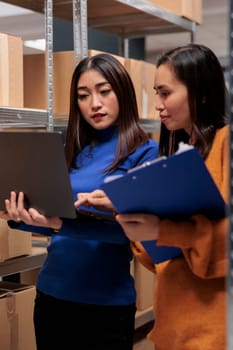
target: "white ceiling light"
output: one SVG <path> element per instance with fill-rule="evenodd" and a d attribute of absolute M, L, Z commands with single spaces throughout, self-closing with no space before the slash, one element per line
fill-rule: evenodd
<path fill-rule="evenodd" d="M 37 39 L 35 40 L 25 40 L 24 42 L 24 46 L 27 47 L 35 49 L 41 51 L 45 51 L 46 47 L 46 43 L 45 39 Z"/>

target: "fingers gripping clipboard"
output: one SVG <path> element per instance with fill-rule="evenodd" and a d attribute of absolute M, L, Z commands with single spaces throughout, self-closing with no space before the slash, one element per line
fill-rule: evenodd
<path fill-rule="evenodd" d="M 119 213 L 151 213 L 162 217 L 171 218 L 175 220 L 180 220 L 188 218 L 192 215 L 200 213 L 207 216 L 211 219 L 226 217 L 228 209 L 200 154 L 196 149 L 193 147 L 169 157 L 162 157 L 146 163 L 136 168 L 130 170 L 127 175 L 110 179 L 104 184 L 103 189 L 108 196 Z M 159 263 L 169 259 L 173 259 L 182 255 L 182 251 L 179 247 L 157 246 L 157 241 L 141 241 L 145 249 L 152 259 L 154 263 Z"/>
<path fill-rule="evenodd" d="M 108 181 L 103 185 L 103 189 L 108 196 L 119 213 L 128 213 L 137 212 L 152 213 L 160 217 L 164 217 L 176 219 L 181 219 L 189 217 L 194 214 L 202 214 L 214 219 L 218 218 L 225 217 L 227 213 L 227 207 L 213 179 L 206 166 L 202 157 L 196 148 L 191 148 L 168 157 L 159 158 L 130 170 L 126 175 Z"/>

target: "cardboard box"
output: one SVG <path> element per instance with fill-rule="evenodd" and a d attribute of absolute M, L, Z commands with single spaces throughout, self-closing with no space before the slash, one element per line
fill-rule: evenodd
<path fill-rule="evenodd" d="M 24 284 L 28 284 L 36 286 L 37 284 L 38 274 L 40 270 L 40 268 L 36 268 L 36 269 L 29 270 L 21 272 L 20 275 L 20 282 Z"/>
<path fill-rule="evenodd" d="M 0 261 L 2 261 L 15 257 L 32 254 L 31 253 L 32 247 L 32 234 L 29 232 L 22 232 L 24 231 L 10 229 L 5 220 L 0 219 Z"/>
<path fill-rule="evenodd" d="M 123 57 L 118 55 L 112 54 L 110 53 L 113 56 L 124 66 L 125 64 L 125 59 L 126 61 L 125 57 Z M 90 50 L 89 49 L 88 54 L 90 57 L 100 53 L 108 53 L 108 52 L 101 51 L 95 50 Z"/>
<path fill-rule="evenodd" d="M 45 54 L 32 54 L 30 55 L 24 55 L 23 60 L 23 72 L 24 106 L 25 108 L 42 109 L 47 109 L 47 86 L 46 69 Z"/>
<path fill-rule="evenodd" d="M 159 113 L 155 108 L 155 99 L 154 82 L 156 70 L 156 68 L 154 64 L 147 62 L 142 62 L 142 83 L 141 81 L 142 87 L 142 111 L 141 118 L 146 119 L 151 119 L 160 120 Z"/>
<path fill-rule="evenodd" d="M 23 45 L 22 38 L 10 35 L 4 33 L 0 33 L 0 97 L 0 106 L 4 107 L 23 108 Z"/>
<path fill-rule="evenodd" d="M 62 114 L 68 116 L 69 112 L 70 98 L 70 88 L 72 76 L 73 72 L 75 68 L 75 57 L 73 51 L 68 51 L 64 52 L 55 52 L 54 55 L 54 114 Z"/>
<path fill-rule="evenodd" d="M 36 291 L 34 286 L 25 285 L 11 282 L 0 282 L 0 348 L 3 350 L 36 350 L 35 336 L 34 332 L 33 317 L 34 302 Z"/>
<path fill-rule="evenodd" d="M 177 15 L 186 18 L 199 24 L 203 23 L 202 22 L 202 0 L 151 0 L 147 0 L 150 2 Z"/>
<path fill-rule="evenodd" d="M 155 68 L 153 64 L 139 60 L 127 58 L 117 55 L 113 55 L 127 70 L 133 82 L 135 89 L 138 106 L 139 114 L 141 118 L 145 118 L 158 119 L 158 114 L 155 110 L 155 103 L 153 86 L 154 82 Z M 25 55 L 24 60 L 24 104 L 26 108 L 30 108 L 47 109 L 46 65 L 45 56 L 44 54 L 37 54 L 33 55 Z M 70 94 L 70 87 L 73 71 L 75 67 L 75 59 L 73 51 L 65 51 L 63 52 L 55 52 L 53 57 L 54 71 L 53 84 L 54 82 L 54 118 L 59 118 L 59 116 L 68 117 L 69 112 Z M 103 52 L 104 51 L 93 50 L 89 50 L 87 55 L 92 56 Z M 35 81 L 37 82 L 35 86 Z"/>
<path fill-rule="evenodd" d="M 140 119 L 142 116 L 142 90 L 143 70 L 143 65 L 144 61 L 128 58 L 129 59 L 125 59 L 125 67 L 127 70 L 131 78 L 132 79 L 136 94 L 138 108 Z"/>
<path fill-rule="evenodd" d="M 47 79 L 47 69 L 46 54 L 33 54 L 24 56 L 24 104 L 25 108 L 46 109 L 48 108 L 48 97 L 47 90 L 48 92 Z M 55 52 L 53 56 L 53 108 L 54 114 L 68 115 L 69 111 L 69 96 L 71 79 L 74 68 L 74 56 L 73 51 L 69 51 L 65 52 Z"/>

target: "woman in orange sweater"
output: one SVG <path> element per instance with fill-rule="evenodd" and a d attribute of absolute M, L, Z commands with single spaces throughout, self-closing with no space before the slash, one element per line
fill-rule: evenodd
<path fill-rule="evenodd" d="M 226 287 L 228 218 L 219 220 L 210 220 L 202 215 L 194 215 L 186 221 L 173 221 L 167 218 L 161 219 L 154 215 L 140 213 L 116 215 L 116 219 L 122 226 L 127 236 L 132 242 L 132 250 L 141 263 L 157 274 L 154 296 L 154 326 L 148 337 L 154 342 L 156 350 L 226 350 Z M 204 45 L 190 44 L 170 50 L 158 59 L 154 83 L 156 106 L 161 118 L 160 149 L 160 155 L 170 156 L 176 152 L 180 141 L 194 145 L 201 153 L 210 172 L 224 199 L 228 203 L 229 131 L 225 118 L 225 97 L 226 91 L 224 77 L 221 67 L 214 53 Z M 157 240 L 157 245 L 179 247 L 182 251 L 182 255 L 171 260 L 155 265 L 140 243 L 143 240 Z M 77 206 L 83 204 L 91 206 L 113 209 L 112 204 L 102 191 L 98 190 L 91 193 L 78 195 Z"/>
<path fill-rule="evenodd" d="M 211 220 L 201 215 L 196 215 L 185 221 L 174 221 L 167 219 L 161 219 L 153 215 L 136 213 L 117 215 L 116 219 L 122 226 L 126 234 L 132 241 L 132 248 L 135 255 L 143 264 L 157 275 L 154 298 L 154 309 L 155 323 L 148 337 L 154 342 L 156 350 L 226 350 L 226 291 L 228 219 Z M 227 203 L 229 190 L 228 175 L 229 162 L 228 155 L 229 142 L 228 138 L 229 130 L 225 120 L 225 95 L 226 91 L 224 77 L 221 67 L 214 53 L 203 45 L 190 44 L 172 50 L 161 56 L 158 60 L 154 83 L 154 87 L 156 94 L 156 108 L 159 112 L 161 120 L 160 149 L 160 155 L 168 156 L 176 152 L 180 141 L 192 144 L 200 151 L 211 174 L 224 199 Z M 182 255 L 171 260 L 155 265 L 142 247 L 139 240 L 157 240 L 157 245 L 178 247 L 182 249 Z"/>

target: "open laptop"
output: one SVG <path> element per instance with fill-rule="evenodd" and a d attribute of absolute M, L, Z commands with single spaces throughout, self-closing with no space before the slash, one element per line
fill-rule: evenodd
<path fill-rule="evenodd" d="M 21 191 L 25 193 L 26 197 L 25 205 L 28 207 L 33 207 L 46 216 L 57 216 L 67 218 L 75 218 L 76 215 L 69 176 L 64 153 L 64 147 L 62 135 L 56 132 L 16 131 L 10 132 L 2 131 L 0 134 L 0 163 L 1 167 L 0 174 L 0 210 L 5 210 L 5 205 L 4 201 L 9 198 L 11 190 L 18 193 Z"/>

